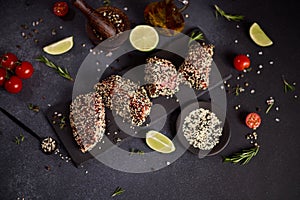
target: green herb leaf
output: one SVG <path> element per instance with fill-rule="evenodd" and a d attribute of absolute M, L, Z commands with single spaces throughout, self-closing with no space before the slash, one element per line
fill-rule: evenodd
<path fill-rule="evenodd" d="M 114 197 L 123 193 L 125 190 L 120 187 L 117 187 L 111 196 L 112 197 Z"/>
<path fill-rule="evenodd" d="M 66 68 L 62 68 L 56 65 L 51 61 L 44 56 L 39 56 L 36 60 L 45 64 L 49 67 L 55 69 L 58 74 L 63 77 L 69 80 L 73 81 L 73 79 L 69 73 Z"/>
<path fill-rule="evenodd" d="M 226 18 L 229 21 L 240 21 L 244 19 L 244 16 L 240 15 L 234 15 L 228 14 L 219 7 L 216 5 L 214 5 L 215 9 L 216 18 L 218 18 L 218 14 L 219 15 Z"/>
<path fill-rule="evenodd" d="M 198 33 L 194 32 L 192 32 L 190 39 L 188 44 L 190 45 L 191 42 L 196 41 L 200 41 L 204 40 L 204 36 L 203 33 L 199 32 Z"/>
<path fill-rule="evenodd" d="M 130 155 L 136 154 L 140 155 L 144 155 L 144 151 L 132 148 L 130 151 Z"/>
<path fill-rule="evenodd" d="M 230 162 L 235 164 L 240 163 L 238 164 L 244 165 L 250 162 L 250 161 L 253 157 L 257 155 L 258 152 L 260 147 L 259 146 L 255 146 L 255 147 L 249 149 L 245 149 L 240 152 L 238 152 L 230 156 L 224 158 L 223 162 Z"/>
<path fill-rule="evenodd" d="M 284 85 L 284 92 L 286 93 L 290 91 L 292 92 L 293 91 L 296 89 L 295 86 L 294 86 L 290 84 L 285 80 L 284 76 L 282 76 L 282 78 Z"/>
<path fill-rule="evenodd" d="M 31 103 L 29 103 L 28 106 L 29 109 L 35 112 L 39 112 L 40 111 L 39 106 L 35 105 L 34 105 Z"/>
<path fill-rule="evenodd" d="M 111 1 L 109 0 L 103 0 L 103 5 L 105 6 L 109 6 L 111 3 Z"/>

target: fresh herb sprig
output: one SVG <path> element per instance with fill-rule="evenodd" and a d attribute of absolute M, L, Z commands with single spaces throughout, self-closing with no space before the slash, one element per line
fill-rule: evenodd
<path fill-rule="evenodd" d="M 109 0 L 103 0 L 103 5 L 105 6 L 109 6 L 111 3 L 111 1 Z"/>
<path fill-rule="evenodd" d="M 284 92 L 286 93 L 290 91 L 291 91 L 291 92 L 295 90 L 295 86 L 292 85 L 288 83 L 284 77 L 283 75 L 282 78 L 284 85 Z"/>
<path fill-rule="evenodd" d="M 69 80 L 73 81 L 73 79 L 66 68 L 62 68 L 54 64 L 54 63 L 44 56 L 39 56 L 36 60 L 45 64 L 49 67 L 55 69 L 59 75 Z"/>
<path fill-rule="evenodd" d="M 245 149 L 240 152 L 238 152 L 234 154 L 231 156 L 225 157 L 223 161 L 226 162 L 230 162 L 235 164 L 240 163 L 241 165 L 245 165 L 245 164 L 249 163 L 249 162 L 253 157 L 257 155 L 258 152 L 260 147 L 259 146 L 255 146 L 255 147 L 249 149 Z"/>
<path fill-rule="evenodd" d="M 31 103 L 29 103 L 28 106 L 29 110 L 31 110 L 35 112 L 39 112 L 40 110 L 39 106 L 35 105 Z"/>
<path fill-rule="evenodd" d="M 244 19 L 244 16 L 240 15 L 232 15 L 227 13 L 219 7 L 216 5 L 214 5 L 215 9 L 215 13 L 217 18 L 218 16 L 219 15 L 226 18 L 229 21 L 240 21 Z"/>
<path fill-rule="evenodd" d="M 130 151 L 130 155 L 138 154 L 139 155 L 143 155 L 146 153 L 144 151 L 137 149 L 131 148 Z"/>
<path fill-rule="evenodd" d="M 25 136 L 22 134 L 20 134 L 18 138 L 18 136 L 15 137 L 15 140 L 14 140 L 17 145 L 18 145 L 25 140 Z"/>
<path fill-rule="evenodd" d="M 190 45 L 191 42 L 196 41 L 203 41 L 204 40 L 204 36 L 203 33 L 199 32 L 198 33 L 194 32 L 192 32 L 190 39 L 188 44 Z"/>
<path fill-rule="evenodd" d="M 112 197 L 114 197 L 123 193 L 124 192 L 126 191 L 120 187 L 117 187 L 111 196 Z"/>

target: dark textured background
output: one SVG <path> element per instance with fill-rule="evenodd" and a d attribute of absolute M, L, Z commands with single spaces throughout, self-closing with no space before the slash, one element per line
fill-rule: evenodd
<path fill-rule="evenodd" d="M 261 0 L 244 1 L 238 0 L 191 0 L 191 5 L 184 13 L 190 14 L 185 23 L 187 27 L 200 26 L 208 38 L 216 47 L 215 59 L 221 71 L 227 74 L 232 73 L 235 77 L 229 82 L 232 86 L 247 80 L 256 91 L 254 95 L 250 95 L 250 88 L 238 96 L 228 94 L 228 118 L 232 132 L 232 138 L 227 148 L 218 155 L 200 160 L 188 151 L 178 160 L 162 170 L 144 174 L 131 174 L 114 170 L 95 160 L 91 160 L 84 164 L 82 168 L 76 168 L 70 163 L 66 163 L 56 155 L 46 156 L 39 150 L 37 141 L 0 112 L 0 199 L 72 199 L 108 199 L 116 187 L 120 186 L 126 190 L 118 199 L 231 199 L 300 199 L 299 131 L 300 127 L 299 118 L 300 109 L 299 98 L 295 100 L 294 95 L 300 95 L 298 84 L 294 93 L 283 93 L 282 74 L 291 82 L 300 83 L 300 50 L 299 2 L 290 0 L 281 1 Z M 42 54 L 42 47 L 52 42 L 73 34 L 75 44 L 71 51 L 60 56 L 47 56 L 57 63 L 66 67 L 74 78 L 80 65 L 93 46 L 87 37 L 84 29 L 85 19 L 81 13 L 70 5 L 75 14 L 73 19 L 64 21 L 50 12 L 54 1 L 23 0 L 15 1 L 0 0 L 0 53 L 13 52 L 22 60 L 27 60 L 33 63 L 36 71 L 31 79 L 24 81 L 24 87 L 21 93 L 12 96 L 0 88 L 0 105 L 8 110 L 42 136 L 50 135 L 56 137 L 44 115 L 48 108 L 48 104 L 52 105 L 71 98 L 72 83 L 58 76 L 54 71 L 35 61 L 34 58 Z M 255 111 L 257 107 L 261 107 L 262 125 L 258 131 L 261 149 L 258 155 L 246 166 L 242 166 L 222 163 L 222 157 L 251 146 L 244 136 L 251 131 L 242 122 L 245 113 Z M 133 24 L 143 23 L 143 11 L 149 0 L 112 0 L 112 5 L 122 8 L 129 7 L 127 13 Z M 251 23 L 257 21 L 274 41 L 274 46 L 264 48 L 257 47 L 249 38 L 248 31 Z M 242 80 L 234 79 L 239 73 L 232 68 L 231 63 L 234 55 L 240 53 L 250 53 L 253 70 Z M 228 13 L 243 14 L 247 18 L 242 22 L 229 22 L 222 18 L 215 19 L 213 5 L 217 4 Z M 25 41 L 21 35 L 23 31 L 20 24 L 28 24 L 31 30 L 31 23 L 42 17 L 45 21 L 36 27 L 40 32 L 32 38 Z M 274 107 L 267 116 L 264 112 L 267 106 L 265 102 L 270 96 L 275 98 L 276 104 L 280 109 L 276 112 Z M 38 113 L 33 113 L 26 108 L 29 103 L 38 104 L 42 110 Z M 25 134 L 25 141 L 17 146 L 12 140 L 21 133 Z M 102 1 L 87 0 L 94 7 L 102 6 Z M 260 75 L 255 74 L 259 64 L 263 64 L 264 67 Z M 54 27 L 58 33 L 53 37 L 50 32 Z M 234 110 L 234 105 L 242 105 L 238 111 Z M 40 43 L 34 44 L 33 38 L 37 38 Z M 276 117 L 280 118 L 280 123 L 275 122 Z M 50 166 L 50 171 L 46 170 L 44 166 Z M 270 60 L 274 61 L 273 65 L 268 64 Z M 257 55 L 260 50 L 264 55 Z M 86 43 L 86 47 L 82 47 L 82 43 Z M 237 38 L 238 44 L 233 43 Z M 237 23 L 241 28 L 236 28 Z"/>

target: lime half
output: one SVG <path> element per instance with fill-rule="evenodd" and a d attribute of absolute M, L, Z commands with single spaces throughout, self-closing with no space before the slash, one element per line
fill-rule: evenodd
<path fill-rule="evenodd" d="M 175 151 L 175 147 L 173 143 L 168 137 L 164 135 L 159 132 L 151 130 L 152 131 L 148 131 L 146 135 L 146 142 L 149 147 L 154 150 L 161 153 L 170 153 L 174 151 Z"/>
<path fill-rule="evenodd" d="M 65 38 L 49 45 L 44 47 L 43 50 L 45 52 L 51 55 L 59 55 L 65 53 L 70 50 L 73 46 L 73 36 L 72 36 Z"/>
<path fill-rule="evenodd" d="M 152 27 L 148 25 L 139 25 L 132 29 L 129 38 L 131 45 L 136 49 L 140 51 L 147 52 L 152 50 L 155 49 L 158 44 L 159 40 L 159 36 L 156 30 Z"/>
<path fill-rule="evenodd" d="M 249 33 L 252 40 L 258 45 L 262 47 L 270 46 L 274 43 L 272 41 L 265 33 L 257 23 L 253 23 L 250 28 Z"/>

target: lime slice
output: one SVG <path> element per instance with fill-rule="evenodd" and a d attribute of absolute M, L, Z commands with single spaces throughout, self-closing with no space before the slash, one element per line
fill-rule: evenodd
<path fill-rule="evenodd" d="M 146 135 L 146 142 L 149 147 L 158 152 L 165 153 L 170 153 L 174 151 L 175 151 L 175 147 L 172 141 L 166 136 L 156 131 L 150 130 L 152 131 L 148 131 Z"/>
<path fill-rule="evenodd" d="M 131 45 L 136 49 L 140 51 L 147 52 L 152 50 L 155 49 L 158 44 L 159 40 L 159 36 L 157 32 L 153 27 L 146 25 L 139 25 L 132 29 L 129 38 Z"/>
<path fill-rule="evenodd" d="M 73 36 L 69 36 L 71 37 L 68 37 L 56 42 L 44 47 L 43 50 L 45 52 L 51 55 L 59 55 L 65 53 L 70 50 L 73 46 Z"/>
<path fill-rule="evenodd" d="M 272 40 L 268 37 L 257 23 L 253 23 L 251 26 L 249 31 L 251 39 L 258 45 L 262 47 L 271 46 L 273 44 Z"/>

